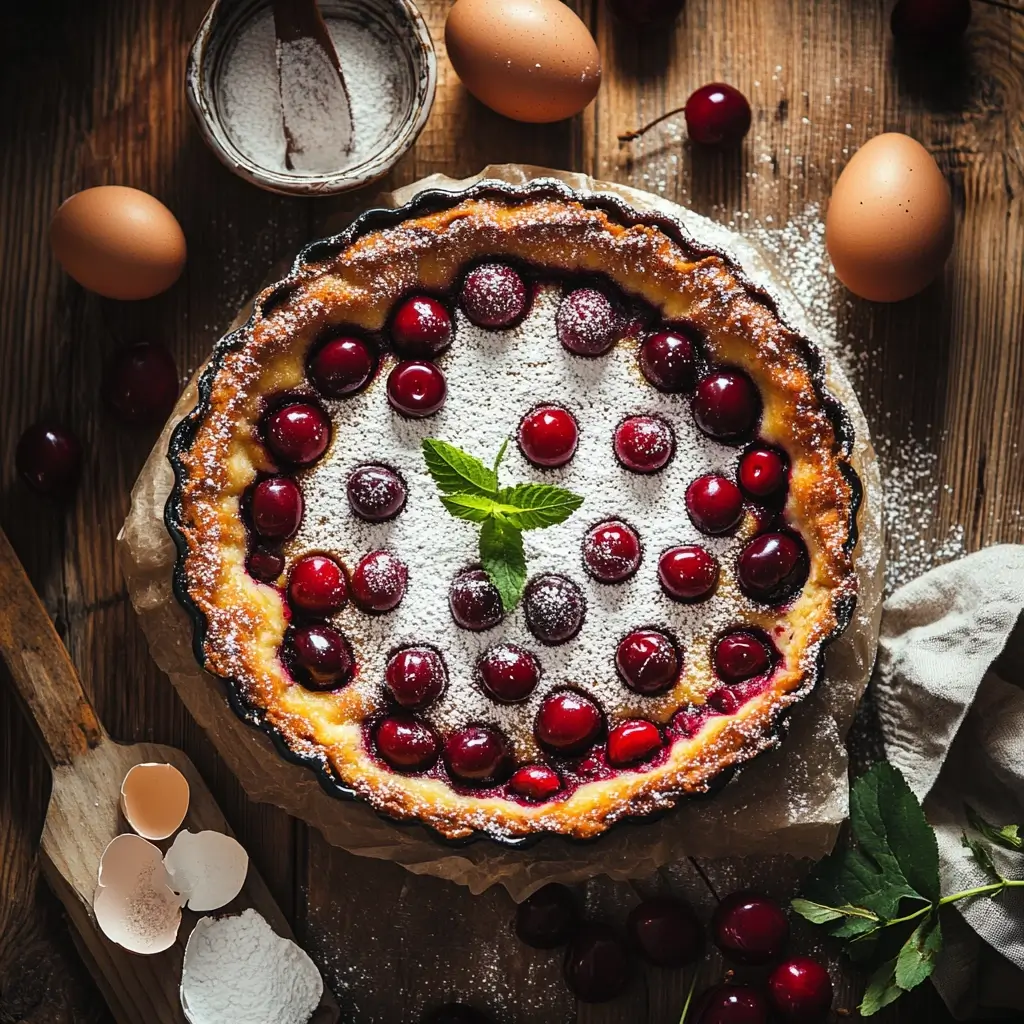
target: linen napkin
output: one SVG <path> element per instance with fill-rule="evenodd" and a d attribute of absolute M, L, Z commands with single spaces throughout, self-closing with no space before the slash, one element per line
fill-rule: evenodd
<path fill-rule="evenodd" d="M 874 690 L 887 758 L 903 772 L 936 830 L 944 895 L 985 884 L 991 880 L 961 843 L 967 803 L 995 825 L 1024 823 L 1024 546 L 998 545 L 937 568 L 899 589 L 884 606 Z M 959 901 L 942 918 L 946 943 L 932 981 L 957 1019 L 1003 1016 L 1010 1011 L 1024 1012 L 1024 891 L 1015 888 L 997 897 Z M 1024 853 L 995 851 L 994 858 L 1001 873 L 1010 878 L 1024 878 Z"/>

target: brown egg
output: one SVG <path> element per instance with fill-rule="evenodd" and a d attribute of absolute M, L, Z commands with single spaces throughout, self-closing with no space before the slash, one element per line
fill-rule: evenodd
<path fill-rule="evenodd" d="M 577 114 L 595 98 L 601 79 L 601 60 L 595 41 L 581 19 L 560 0 L 457 0 L 448 17 L 444 36 L 450 61 L 468 90 L 485 105 L 514 120 L 536 123 L 557 121 Z"/>
<path fill-rule="evenodd" d="M 838 278 L 857 296 L 877 302 L 897 302 L 918 293 L 940 274 L 953 245 L 953 208 L 949 186 L 931 155 L 921 144 L 904 134 L 885 133 L 870 140 L 859 149 L 838 178 L 829 206 L 826 224 L 826 244 Z"/>
<path fill-rule="evenodd" d="M 108 298 L 132 300 L 149 298 L 169 288 L 181 274 L 186 259 L 186 243 L 181 227 L 166 206 L 147 193 L 123 186 L 99 186 L 71 195 L 56 211 L 50 225 L 50 242 L 55 257 L 67 273 L 85 288 Z"/>

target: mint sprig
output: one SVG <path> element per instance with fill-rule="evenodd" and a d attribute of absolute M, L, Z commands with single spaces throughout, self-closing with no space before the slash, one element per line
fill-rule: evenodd
<path fill-rule="evenodd" d="M 499 486 L 498 471 L 508 445 L 507 438 L 499 450 L 492 467 L 488 468 L 483 461 L 444 441 L 428 438 L 421 443 L 427 468 L 439 491 L 442 504 L 452 516 L 480 525 L 479 554 L 482 567 L 500 594 L 506 613 L 519 603 L 526 582 L 527 572 L 522 531 L 545 528 L 563 522 L 581 506 L 584 498 L 564 488 L 540 483 L 523 483 L 503 488 Z"/>

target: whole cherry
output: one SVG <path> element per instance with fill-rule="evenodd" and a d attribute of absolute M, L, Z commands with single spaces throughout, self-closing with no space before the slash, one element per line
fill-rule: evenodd
<path fill-rule="evenodd" d="M 671 426 L 662 418 L 649 416 L 635 416 L 626 419 L 616 429 L 614 435 L 614 450 L 617 458 L 624 468 L 636 473 L 649 474 L 661 470 L 671 459 L 675 451 L 675 439 Z"/>
<path fill-rule="evenodd" d="M 354 602 L 364 611 L 378 613 L 388 612 L 398 606 L 404 596 L 408 579 L 408 570 L 405 564 L 388 550 L 377 550 L 369 553 L 361 559 L 351 576 L 350 587 Z"/>
<path fill-rule="evenodd" d="M 769 1007 L 766 999 L 758 989 L 745 985 L 723 984 L 706 992 L 695 1005 L 694 1024 L 769 1024 Z"/>
<path fill-rule="evenodd" d="M 330 339 L 321 345 L 312 356 L 309 363 L 309 375 L 316 389 L 329 397 L 338 398 L 353 395 L 362 389 L 372 377 L 375 367 L 375 357 L 368 343 L 361 338 L 350 336 L 343 336 Z"/>
<path fill-rule="evenodd" d="M 716 82 L 707 84 L 694 91 L 688 99 L 684 108 L 684 112 L 690 139 L 698 144 L 712 146 L 738 144 L 748 132 L 751 126 L 752 116 L 750 105 L 741 92 L 729 84 Z"/>
<path fill-rule="evenodd" d="M 303 502 L 302 493 L 295 481 L 290 478 L 277 476 L 264 479 L 252 489 L 249 499 L 249 511 L 253 527 L 260 536 L 270 540 L 285 540 L 297 533 L 303 514 Z"/>
<path fill-rule="evenodd" d="M 354 664 L 351 648 L 343 635 L 331 627 L 322 625 L 311 625 L 290 630 L 286 641 L 290 647 L 293 670 L 299 681 L 306 689 L 317 691 L 333 690 L 345 684 L 353 674 Z"/>
<path fill-rule="evenodd" d="M 721 475 L 705 475 L 696 479 L 688 486 L 685 498 L 687 510 L 691 520 L 698 529 L 709 535 L 725 534 L 735 529 L 743 519 L 743 496 L 738 486 L 731 480 Z"/>
<path fill-rule="evenodd" d="M 584 695 L 571 690 L 555 692 L 544 700 L 538 712 L 535 725 L 535 734 L 542 745 L 556 753 L 568 755 L 581 753 L 597 739 L 603 727 L 603 716 L 594 702 Z"/>
<path fill-rule="evenodd" d="M 690 336 L 679 329 L 664 329 L 650 335 L 645 339 L 638 352 L 639 367 L 646 380 L 659 390 L 668 393 L 690 392 L 696 380 L 697 364 L 697 348 Z"/>
<path fill-rule="evenodd" d="M 397 473 L 388 466 L 370 464 L 357 467 L 350 475 L 346 483 L 346 492 L 351 510 L 360 518 L 370 522 L 381 522 L 392 518 L 398 514 L 405 505 L 407 494 L 405 483 Z"/>
<path fill-rule="evenodd" d="M 803 586 L 808 574 L 808 554 L 802 540 L 789 534 L 769 532 L 753 538 L 741 551 L 737 565 L 737 572 L 740 585 L 744 592 L 755 600 L 766 603 L 777 603 L 787 599 Z"/>
<path fill-rule="evenodd" d="M 406 647 L 395 652 L 388 661 L 385 670 L 385 681 L 390 694 L 398 704 L 408 709 L 422 708 L 437 699 L 444 690 L 447 680 L 447 673 L 441 656 L 432 648 L 422 647 Z"/>
<path fill-rule="evenodd" d="M 500 593 L 482 569 L 466 570 L 454 579 L 449 589 L 449 604 L 452 617 L 458 626 L 471 631 L 478 632 L 492 628 L 502 621 L 504 614 Z"/>
<path fill-rule="evenodd" d="M 575 419 L 565 408 L 545 404 L 533 410 L 524 417 L 520 424 L 517 437 L 521 451 L 528 461 L 539 467 L 552 468 L 564 465 L 572 459 L 577 447 L 579 430 Z"/>
<path fill-rule="evenodd" d="M 375 739 L 378 752 L 391 767 L 400 772 L 424 771 L 432 767 L 437 760 L 440 752 L 440 742 L 431 728 L 420 720 L 405 712 L 400 712 L 383 719 L 376 728 Z"/>
<path fill-rule="evenodd" d="M 604 1003 L 616 998 L 627 988 L 630 977 L 630 967 L 628 951 L 624 943 L 612 929 L 602 924 L 589 924 L 578 932 L 567 949 L 564 967 L 566 980 L 570 988 L 579 1000 L 586 1003 Z"/>
<path fill-rule="evenodd" d="M 784 910 L 777 902 L 765 895 L 750 891 L 738 891 L 723 898 L 716 909 L 712 921 L 713 940 L 726 958 L 743 965 L 762 965 L 774 960 L 782 953 L 789 936 L 789 923 Z"/>
<path fill-rule="evenodd" d="M 325 411 L 320 406 L 307 402 L 291 402 L 271 411 L 264 419 L 262 427 L 265 443 L 273 456 L 285 463 L 298 466 L 307 466 L 318 460 L 327 449 L 331 435 L 330 421 Z"/>
<path fill-rule="evenodd" d="M 429 417 L 439 411 L 444 404 L 447 396 L 447 384 L 443 372 L 433 363 L 421 361 L 402 361 L 394 367 L 388 377 L 386 388 L 388 401 L 395 410 L 406 417 L 415 419 Z"/>
<path fill-rule="evenodd" d="M 582 592 L 575 582 L 558 574 L 548 573 L 533 578 L 524 590 L 523 605 L 527 626 L 533 635 L 544 644 L 551 646 L 565 643 L 577 634 L 581 628 L 585 617 L 586 603 Z"/>
<path fill-rule="evenodd" d="M 697 383 L 692 406 L 693 416 L 699 428 L 712 438 L 725 442 L 740 442 L 753 432 L 761 411 L 761 400 L 757 389 L 748 376 L 738 370 L 715 370 L 704 377 Z"/>
<path fill-rule="evenodd" d="M 807 957 L 799 956 L 785 960 L 772 971 L 768 981 L 768 993 L 771 1003 L 784 1020 L 790 1024 L 821 1024 L 826 1018 L 832 1003 L 833 987 L 828 971 L 817 961 Z"/>
<path fill-rule="evenodd" d="M 738 471 L 738 479 L 741 487 L 750 497 L 762 502 L 775 501 L 783 496 L 787 486 L 788 466 L 787 461 L 781 453 L 774 449 L 757 447 L 747 451 L 740 460 Z"/>
<path fill-rule="evenodd" d="M 642 552 L 638 534 L 628 525 L 616 519 L 599 524 L 590 529 L 584 538 L 582 551 L 584 566 L 589 574 L 600 582 L 609 584 L 622 582 L 632 576 L 640 565 Z"/>
<path fill-rule="evenodd" d="M 655 897 L 643 901 L 630 912 L 627 921 L 627 932 L 633 944 L 646 961 L 656 966 L 678 968 L 694 962 L 700 955 L 703 942 L 703 929 L 693 910 L 686 904 L 670 897 Z"/>
<path fill-rule="evenodd" d="M 462 782 L 480 784 L 493 782 L 506 772 L 510 756 L 509 747 L 503 735 L 491 726 L 470 725 L 451 734 L 445 743 L 444 756 L 448 768 L 452 775 Z"/>
<path fill-rule="evenodd" d="M 509 787 L 512 792 L 526 800 L 533 802 L 542 802 L 555 796 L 562 788 L 562 783 L 557 771 L 545 765 L 535 764 L 522 766 L 514 772 L 509 781 Z"/>
<path fill-rule="evenodd" d="M 102 389 L 103 398 L 110 409 L 122 422 L 133 425 L 165 422 L 173 409 L 180 391 L 178 372 L 173 356 L 162 343 L 151 341 L 142 341 L 122 347 L 113 354 L 106 364 Z"/>
<path fill-rule="evenodd" d="M 563 347 L 576 354 L 586 356 L 598 356 L 609 350 L 621 336 L 624 326 L 622 316 L 607 296 L 602 292 L 592 288 L 577 288 L 563 297 L 556 315 L 556 333 Z"/>
<path fill-rule="evenodd" d="M 679 601 L 699 601 L 709 597 L 717 585 L 719 577 L 719 565 L 715 557 L 700 546 L 680 546 L 668 550 L 659 558 L 658 575 L 662 588 L 669 597 Z"/>
<path fill-rule="evenodd" d="M 607 755 L 609 763 L 616 767 L 626 767 L 645 761 L 661 749 L 663 742 L 661 733 L 657 726 L 648 721 L 640 719 L 631 719 L 620 723 L 609 732 L 607 744 Z"/>
<path fill-rule="evenodd" d="M 391 336 L 397 351 L 406 359 L 432 359 L 449 347 L 453 334 L 453 327 L 450 315 L 444 305 L 437 299 L 429 296 L 417 295 L 404 300 L 394 312 L 390 328 Z"/>
<path fill-rule="evenodd" d="M 552 949 L 567 943 L 577 928 L 580 918 L 579 909 L 576 898 L 570 889 L 558 883 L 549 883 L 535 892 L 517 906 L 515 921 L 515 931 L 518 938 L 528 946 L 538 949 Z"/>
<path fill-rule="evenodd" d="M 481 687 L 493 699 L 502 703 L 517 703 L 526 699 L 536 687 L 540 677 L 540 669 L 537 660 L 530 652 L 519 646 L 511 643 L 503 643 L 490 648 L 478 661 L 477 670 Z"/>
<path fill-rule="evenodd" d="M 480 327 L 495 329 L 510 327 L 520 319 L 526 310 L 528 296 L 526 286 L 521 276 L 509 265 L 497 263 L 486 263 L 476 267 L 468 273 L 463 283 L 460 296 L 462 308 L 471 322 Z"/>
<path fill-rule="evenodd" d="M 349 590 L 347 577 L 344 568 L 331 557 L 320 554 L 312 554 L 303 557 L 293 565 L 289 578 L 288 591 L 289 602 L 297 611 L 316 616 L 328 616 L 339 610 L 347 603 Z"/>
<path fill-rule="evenodd" d="M 628 687 L 641 694 L 655 694 L 663 692 L 672 686 L 680 670 L 681 660 L 678 648 L 668 636 L 655 630 L 638 630 L 621 639 L 616 652 L 616 666 L 619 674 Z"/>
<path fill-rule="evenodd" d="M 43 421 L 28 427 L 19 438 L 15 453 L 15 466 L 22 479 L 34 490 L 46 496 L 60 500 L 69 498 L 75 490 L 81 473 L 82 451 L 80 442 L 73 432 L 58 422 Z"/>

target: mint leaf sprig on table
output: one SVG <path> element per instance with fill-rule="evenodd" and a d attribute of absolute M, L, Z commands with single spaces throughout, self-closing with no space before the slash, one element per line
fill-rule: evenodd
<path fill-rule="evenodd" d="M 451 515 L 480 525 L 479 552 L 481 566 L 500 594 L 505 612 L 511 612 L 519 602 L 527 579 L 527 572 L 523 538 L 523 531 L 545 528 L 563 522 L 583 504 L 583 497 L 561 487 L 537 483 L 524 483 L 502 488 L 499 483 L 498 471 L 508 445 L 508 438 L 503 442 L 491 467 L 448 442 L 427 438 L 421 442 L 426 466 L 439 490 L 441 502 Z"/>
<path fill-rule="evenodd" d="M 989 824 L 973 808 L 964 807 L 971 833 L 963 832 L 962 843 L 991 877 L 990 884 L 941 896 L 937 841 L 920 805 L 900 771 L 885 761 L 872 767 L 852 785 L 850 804 L 850 845 L 838 850 L 819 863 L 804 885 L 802 897 L 791 901 L 795 911 L 812 923 L 827 928 L 831 935 L 843 942 L 848 956 L 874 967 L 859 1010 L 869 1017 L 930 977 L 942 945 L 939 909 L 960 900 L 982 897 L 995 898 L 1008 888 L 1024 886 L 1024 880 L 1005 879 L 996 868 L 989 844 L 1021 853 L 1024 842 L 1016 825 L 999 827 Z"/>

